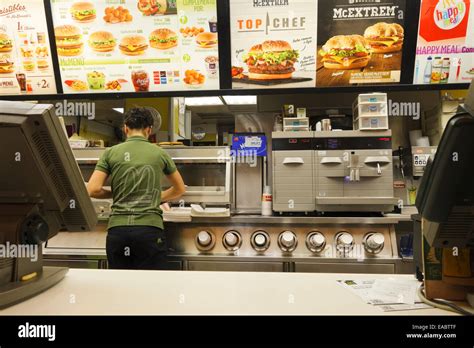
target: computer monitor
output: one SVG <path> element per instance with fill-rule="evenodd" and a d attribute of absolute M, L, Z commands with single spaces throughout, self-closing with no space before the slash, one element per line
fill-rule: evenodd
<path fill-rule="evenodd" d="M 97 224 L 97 216 L 87 192 L 82 176 L 64 131 L 52 105 L 44 105 L 22 102 L 0 101 L 0 284 L 0 308 L 19 302 L 49 288 L 63 278 L 68 269 L 42 267 L 42 244 L 61 230 L 73 231 L 90 231 Z"/>
<path fill-rule="evenodd" d="M 469 95 L 464 105 L 460 107 L 456 115 L 450 119 L 441 139 L 435 158 L 428 163 L 418 193 L 416 203 L 421 219 L 421 237 L 419 243 L 415 248 L 420 248 L 423 265 L 423 275 L 425 286 L 425 297 L 433 299 L 439 298 L 447 300 L 467 300 L 474 307 L 474 271 L 472 267 L 474 263 L 474 144 L 474 84 L 471 84 Z"/>

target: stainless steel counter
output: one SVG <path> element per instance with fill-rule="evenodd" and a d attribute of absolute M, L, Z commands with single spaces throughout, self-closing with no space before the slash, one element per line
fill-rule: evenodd
<path fill-rule="evenodd" d="M 369 225 L 378 224 L 396 224 L 405 221 L 411 221 L 410 215 L 392 214 L 390 216 L 376 217 L 322 217 L 300 216 L 272 216 L 250 215 L 236 215 L 229 217 L 206 217 L 193 217 L 192 222 L 172 222 L 175 223 L 182 224 L 197 223 L 199 224 L 204 223 L 255 224 L 287 225 L 302 224 L 316 225 L 323 224 L 365 224 Z"/>
<path fill-rule="evenodd" d="M 166 222 L 165 227 L 168 237 L 170 252 L 170 268 L 177 270 L 251 271 L 300 272 L 318 272 L 391 273 L 412 273 L 413 264 L 410 258 L 404 259 L 399 256 L 397 239 L 394 226 L 400 223 L 409 221 L 407 214 L 397 216 L 375 217 L 323 217 L 277 216 L 265 217 L 257 215 L 240 215 L 224 218 L 195 218 L 190 222 Z M 106 268 L 106 221 L 102 220 L 93 232 L 82 233 L 61 233 L 48 242 L 48 247 L 44 250 L 46 266 L 64 266 L 80 268 Z M 338 255 L 334 243 L 334 237 L 341 229 L 350 233 L 354 236 L 354 249 L 358 252 L 353 255 Z M 368 254 L 363 248 L 363 238 L 370 230 L 384 234 L 386 247 L 378 254 Z M 327 246 L 325 253 L 316 254 L 309 251 L 305 243 L 308 233 L 317 229 L 326 236 Z M 293 252 L 282 252 L 278 239 L 282 231 L 292 231 L 299 242 Z M 241 237 L 241 247 L 235 251 L 225 250 L 223 243 L 223 237 L 228 230 L 236 231 Z M 256 251 L 252 245 L 252 235 L 258 230 L 267 232 L 270 246 L 265 251 Z M 212 237 L 215 244 L 212 249 L 202 250 L 196 243 L 197 234 L 201 231 L 208 231 Z"/>

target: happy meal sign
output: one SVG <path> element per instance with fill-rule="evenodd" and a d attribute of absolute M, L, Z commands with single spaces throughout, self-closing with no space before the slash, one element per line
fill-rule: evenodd
<path fill-rule="evenodd" d="M 470 0 L 423 0 L 422 2 L 420 24 L 420 36 L 424 38 L 427 42 L 465 37 L 467 31 L 470 7 Z"/>

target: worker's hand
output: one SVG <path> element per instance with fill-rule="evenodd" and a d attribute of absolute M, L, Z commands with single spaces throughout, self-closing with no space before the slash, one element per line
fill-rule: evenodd
<path fill-rule="evenodd" d="M 168 203 L 164 203 L 160 205 L 160 208 L 164 211 L 170 211 L 171 209 L 171 208 Z"/>

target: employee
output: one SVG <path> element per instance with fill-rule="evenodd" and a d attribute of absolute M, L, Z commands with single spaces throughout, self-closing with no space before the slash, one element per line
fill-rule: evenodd
<path fill-rule="evenodd" d="M 99 199 L 113 198 L 112 210 L 108 225 L 108 232 L 106 246 L 109 269 L 166 269 L 167 242 L 164 232 L 161 203 L 177 199 L 185 193 L 185 186 L 182 178 L 170 156 L 160 147 L 148 141 L 154 125 L 154 117 L 161 125 L 161 116 L 154 108 L 132 108 L 125 114 L 123 130 L 127 138 L 125 142 L 107 149 L 100 159 L 87 185 L 88 192 L 91 197 Z M 160 191 L 163 173 L 167 178 L 172 187 L 164 191 Z M 103 187 L 110 175 L 111 181 L 111 191 Z"/>

